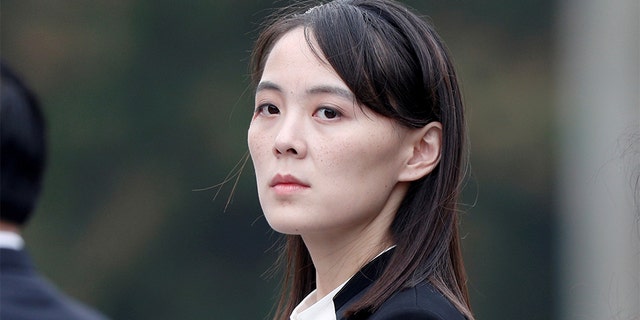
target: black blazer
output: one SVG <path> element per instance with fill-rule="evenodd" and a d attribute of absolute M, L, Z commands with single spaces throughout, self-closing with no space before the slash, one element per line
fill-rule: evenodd
<path fill-rule="evenodd" d="M 59 291 L 50 283 L 37 273 L 27 253 L 23 250 L 16 250 L 1 248 L 0 253 L 0 320 L 30 320 L 34 319 L 51 320 L 57 319 L 62 320 L 105 320 L 105 317 L 73 300 Z"/>
<path fill-rule="evenodd" d="M 383 271 L 392 253 L 393 249 L 381 255 L 369 263 L 348 281 L 345 285 L 336 295 L 333 300 L 336 311 L 336 319 L 345 320 L 367 319 L 372 320 L 389 320 L 393 319 L 414 320 L 465 320 L 464 316 L 440 293 L 430 284 L 425 281 L 413 287 L 407 288 L 395 294 L 382 304 L 379 309 L 371 313 L 360 312 L 348 318 L 344 316 L 345 311 L 366 292 Z"/>

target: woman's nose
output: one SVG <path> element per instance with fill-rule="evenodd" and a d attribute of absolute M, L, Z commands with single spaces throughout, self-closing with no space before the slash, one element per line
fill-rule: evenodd
<path fill-rule="evenodd" d="M 304 139 L 303 131 L 301 121 L 293 119 L 283 119 L 283 121 L 276 136 L 273 151 L 275 155 L 279 157 L 284 156 L 291 156 L 297 158 L 303 158 L 306 154 L 306 143 Z"/>

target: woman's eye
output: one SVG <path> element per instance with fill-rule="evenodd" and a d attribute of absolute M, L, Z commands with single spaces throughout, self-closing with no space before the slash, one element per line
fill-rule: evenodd
<path fill-rule="evenodd" d="M 271 104 L 262 104 L 264 105 L 260 105 L 256 110 L 256 114 L 257 113 L 264 115 L 272 115 L 279 114 L 280 112 L 280 110 L 275 105 Z"/>
<path fill-rule="evenodd" d="M 340 117 L 341 114 L 337 111 L 333 109 L 327 108 L 321 108 L 316 111 L 316 116 L 323 119 L 334 119 Z"/>

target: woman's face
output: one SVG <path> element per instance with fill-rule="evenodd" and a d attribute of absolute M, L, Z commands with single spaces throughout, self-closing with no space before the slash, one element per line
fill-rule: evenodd
<path fill-rule="evenodd" d="M 248 144 L 255 170 L 260 202 L 268 223 L 276 231 L 287 234 L 331 234 L 337 232 L 358 231 L 376 224 L 386 233 L 400 202 L 406 191 L 406 182 L 400 182 L 399 177 L 413 149 L 408 134 L 410 130 L 394 123 L 391 119 L 383 117 L 357 105 L 352 93 L 328 63 L 317 58 L 308 46 L 302 28 L 297 28 L 284 35 L 275 45 L 268 57 L 255 96 L 255 111 L 248 132 Z"/>

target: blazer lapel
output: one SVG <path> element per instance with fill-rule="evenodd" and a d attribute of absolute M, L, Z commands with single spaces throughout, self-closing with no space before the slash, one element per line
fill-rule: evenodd
<path fill-rule="evenodd" d="M 392 255 L 394 248 L 388 250 L 367 264 L 346 283 L 333 299 L 336 312 L 336 319 L 345 319 L 344 314 L 351 304 L 361 298 L 370 286 L 377 280 L 384 270 L 388 262 Z"/>
<path fill-rule="evenodd" d="M 34 269 L 31 260 L 28 255 L 25 249 L 19 250 L 15 250 L 11 249 L 1 248 L 0 251 L 0 268 L 2 271 L 2 273 L 9 274 L 18 274 L 16 273 L 28 274 L 34 272 Z"/>

